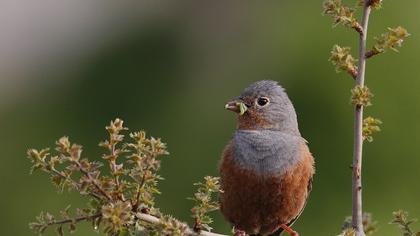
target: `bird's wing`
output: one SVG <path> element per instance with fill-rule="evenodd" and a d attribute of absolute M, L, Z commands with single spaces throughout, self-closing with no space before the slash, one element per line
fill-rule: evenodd
<path fill-rule="evenodd" d="M 313 177 L 311 177 L 308 182 L 307 191 L 307 195 L 306 200 L 301 210 L 297 216 L 288 223 L 287 222 L 287 226 L 291 227 L 293 224 L 299 217 L 302 213 L 305 208 L 308 201 L 309 193 L 311 192 L 312 188 Z M 284 231 L 283 228 L 279 228 L 277 231 L 267 236 L 278 236 Z M 260 235 L 253 235 L 256 236 L 262 236 Z"/>

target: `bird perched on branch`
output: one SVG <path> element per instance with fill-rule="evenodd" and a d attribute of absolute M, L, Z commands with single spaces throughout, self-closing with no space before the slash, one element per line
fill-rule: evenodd
<path fill-rule="evenodd" d="M 223 192 L 219 197 L 221 211 L 225 217 L 234 227 L 236 236 L 251 235 L 280 235 L 284 230 L 292 236 L 299 236 L 290 226 L 297 220 L 305 207 L 312 184 L 312 177 L 314 173 L 314 160 L 308 148 L 306 140 L 302 138 L 298 128 L 296 112 L 284 89 L 274 81 L 259 81 L 252 84 L 242 92 L 242 94 L 232 101 L 227 103 L 225 109 L 238 113 L 238 121 L 237 128 L 223 153 L 220 165 L 220 173 Z"/>

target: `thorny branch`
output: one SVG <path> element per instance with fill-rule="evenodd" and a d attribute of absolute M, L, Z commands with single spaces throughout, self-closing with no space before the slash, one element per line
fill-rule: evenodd
<path fill-rule="evenodd" d="M 98 144 L 109 149 L 109 154 L 102 157 L 110 166 L 110 175 L 102 174 L 100 170 L 102 163 L 82 159 L 82 145 L 72 144 L 68 137 L 62 137 L 56 143 L 57 156 L 50 154 L 47 149 L 38 150 L 30 149 L 27 153 L 33 164 L 31 171 L 41 170 L 51 175 L 53 182 L 60 190 L 71 189 L 77 190 L 82 195 L 87 195 L 91 197 L 87 208 L 78 208 L 75 215 L 71 216 L 68 207 L 60 213 L 61 217 L 57 218 L 48 212 L 43 212 L 38 216 L 36 221 L 30 224 L 31 229 L 40 234 L 50 227 L 56 227 L 56 232 L 60 235 L 64 235 L 64 225 L 68 224 L 69 232 L 74 232 L 78 222 L 91 222 L 95 230 L 102 228 L 106 235 L 115 236 L 126 232 L 136 236 L 138 232 L 145 231 L 151 235 L 171 235 L 175 236 L 188 235 L 221 236 L 221 234 L 210 233 L 212 220 L 207 213 L 219 208 L 217 202 L 213 200 L 213 193 L 220 192 L 219 178 L 206 176 L 205 181 L 196 184 L 199 188 L 193 199 L 195 204 L 191 211 L 196 224 L 192 229 L 186 224 L 170 216 L 162 214 L 154 205 L 155 195 L 160 193 L 157 187 L 158 181 L 162 179 L 158 174 L 160 167 L 160 156 L 169 154 L 166 149 L 166 144 L 159 139 L 146 137 L 145 131 L 130 133 L 131 142 L 116 145 L 124 141 L 124 136 L 121 132 L 127 130 L 121 119 L 115 119 L 106 128 L 109 133 L 109 139 Z M 119 165 L 116 161 L 117 157 L 124 157 Z"/>

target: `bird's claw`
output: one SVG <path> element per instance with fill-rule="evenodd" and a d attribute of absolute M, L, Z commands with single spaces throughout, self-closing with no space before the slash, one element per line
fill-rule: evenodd
<path fill-rule="evenodd" d="M 235 236 L 247 236 L 249 235 L 245 233 L 247 232 L 240 230 L 235 230 L 234 235 Z"/>

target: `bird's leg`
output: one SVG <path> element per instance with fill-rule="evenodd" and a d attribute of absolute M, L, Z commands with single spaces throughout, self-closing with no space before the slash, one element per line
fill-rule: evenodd
<path fill-rule="evenodd" d="M 299 234 L 290 227 L 285 224 L 281 224 L 280 227 L 288 233 L 291 235 L 289 236 L 299 236 Z"/>

